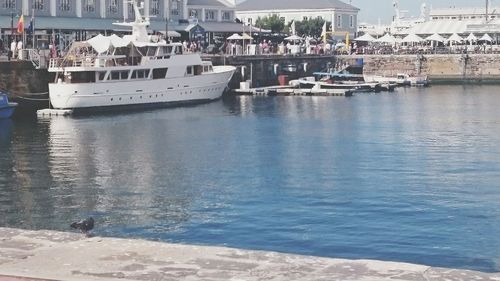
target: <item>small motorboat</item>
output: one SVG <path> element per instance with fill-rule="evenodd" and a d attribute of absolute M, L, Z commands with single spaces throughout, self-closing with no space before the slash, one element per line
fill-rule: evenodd
<path fill-rule="evenodd" d="M 14 112 L 14 111 L 18 104 L 13 102 L 9 102 L 8 99 L 8 97 L 6 93 L 2 91 L 0 91 L 0 119 L 10 118 Z"/>

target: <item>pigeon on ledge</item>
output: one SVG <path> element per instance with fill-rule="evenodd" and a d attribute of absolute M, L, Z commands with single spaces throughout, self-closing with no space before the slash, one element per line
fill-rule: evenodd
<path fill-rule="evenodd" d="M 71 228 L 78 229 L 88 237 L 90 237 L 90 235 L 89 231 L 93 229 L 94 227 L 94 219 L 91 217 L 88 218 L 79 222 L 73 222 L 70 226 Z"/>

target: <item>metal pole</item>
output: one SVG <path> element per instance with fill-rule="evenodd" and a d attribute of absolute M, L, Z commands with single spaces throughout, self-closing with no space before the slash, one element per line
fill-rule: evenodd
<path fill-rule="evenodd" d="M 33 9 L 32 12 L 32 21 L 31 23 L 32 27 L 31 25 L 32 37 L 32 41 L 33 49 L 36 49 L 36 44 L 35 27 L 35 9 Z"/>
<path fill-rule="evenodd" d="M 166 23 L 165 28 L 165 39 L 166 43 L 171 43 L 169 42 L 168 31 L 168 16 L 165 16 Z"/>

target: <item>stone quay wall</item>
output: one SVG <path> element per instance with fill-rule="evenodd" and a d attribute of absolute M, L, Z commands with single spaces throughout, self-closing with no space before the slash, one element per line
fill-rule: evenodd
<path fill-rule="evenodd" d="M 46 69 L 36 69 L 30 61 L 0 61 L 0 90 L 5 90 L 14 96 L 23 96 L 30 93 L 41 93 L 48 92 L 48 83 L 51 79 L 52 75 L 49 74 Z"/>
<path fill-rule="evenodd" d="M 425 55 L 377 55 L 355 56 L 338 56 L 337 60 L 349 60 L 362 58 L 364 63 L 364 74 L 392 76 L 398 73 L 405 73 L 413 75 L 427 75 L 434 82 L 467 82 L 496 83 L 500 82 L 500 55 L 494 54 L 455 54 Z"/>

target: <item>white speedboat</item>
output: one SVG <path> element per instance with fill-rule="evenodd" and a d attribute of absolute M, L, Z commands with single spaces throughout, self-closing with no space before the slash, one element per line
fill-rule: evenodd
<path fill-rule="evenodd" d="M 364 80 L 367 82 L 388 83 L 393 84 L 400 86 L 429 86 L 430 82 L 427 76 L 425 75 L 416 76 L 412 76 L 404 73 L 400 73 L 395 76 L 388 76 L 368 75 L 364 75 Z"/>
<path fill-rule="evenodd" d="M 132 27 L 132 34 L 122 38 L 115 35 L 107 36 L 99 35 L 85 42 L 74 42 L 65 56 L 58 59 L 51 59 L 48 71 L 55 73 L 55 81 L 49 84 L 49 95 L 52 106 L 56 109 L 74 109 L 72 110 L 134 106 L 156 106 L 165 104 L 203 102 L 219 99 L 227 86 L 235 70 L 234 66 L 212 66 L 211 61 L 202 61 L 200 55 L 183 53 L 182 43 L 153 42 L 147 33 L 148 19 L 143 18 L 135 0 L 131 1 L 135 12 L 135 21 L 130 23 L 117 23 L 117 25 Z"/>

